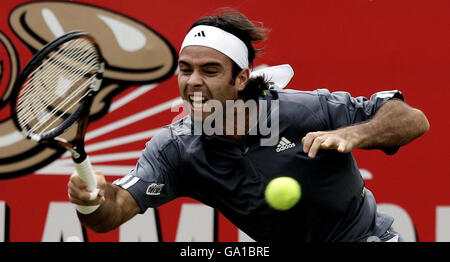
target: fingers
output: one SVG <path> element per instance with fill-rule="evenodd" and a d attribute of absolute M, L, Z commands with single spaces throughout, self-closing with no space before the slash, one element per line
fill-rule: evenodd
<path fill-rule="evenodd" d="M 103 199 L 104 197 L 104 193 L 100 192 L 94 200 L 90 200 L 90 192 L 89 192 L 85 190 L 81 190 L 69 182 L 69 187 L 68 191 L 69 197 L 72 203 L 80 205 L 97 205 L 104 201 Z"/>
<path fill-rule="evenodd" d="M 336 149 L 340 152 L 343 152 L 338 150 L 343 147 L 345 148 L 345 140 L 342 139 L 336 136 L 327 136 L 324 142 L 322 143 L 320 148 L 323 149 Z"/>
<path fill-rule="evenodd" d="M 331 131 L 329 132 L 312 132 L 307 134 L 302 140 L 303 147 L 303 151 L 308 154 L 308 157 L 313 158 L 316 156 L 319 149 L 334 149 L 342 153 L 351 151 L 351 147 L 349 145 L 348 141 L 344 139 L 341 136 Z"/>
<path fill-rule="evenodd" d="M 95 174 L 97 182 L 97 187 L 99 191 L 95 199 L 91 200 L 91 193 L 87 189 L 87 185 L 78 175 L 76 171 L 71 175 L 68 185 L 68 194 L 71 202 L 78 205 L 83 205 L 87 206 L 98 205 L 105 201 L 105 196 L 104 198 L 105 193 L 106 183 L 105 179 L 102 173 L 98 171 L 95 171 Z"/>
<path fill-rule="evenodd" d="M 339 151 L 337 152 L 343 153 L 347 152 L 347 146 L 348 148 L 347 144 L 349 143 L 343 142 L 339 144 L 337 150 Z"/>
<path fill-rule="evenodd" d="M 313 158 L 315 157 L 318 151 L 321 147 L 322 143 L 324 142 L 325 138 L 321 136 L 319 136 L 314 139 L 310 148 L 308 152 L 308 157 Z"/>
<path fill-rule="evenodd" d="M 311 132 L 306 135 L 306 136 L 302 138 L 303 150 L 306 154 L 307 153 L 309 152 L 312 145 L 315 139 L 321 135 L 322 135 L 323 132 Z"/>

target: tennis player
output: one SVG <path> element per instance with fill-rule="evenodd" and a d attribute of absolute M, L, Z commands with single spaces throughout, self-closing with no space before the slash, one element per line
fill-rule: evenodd
<path fill-rule="evenodd" d="M 253 23 L 236 10 L 200 19 L 191 26 L 180 48 L 178 84 L 181 96 L 189 109 L 189 116 L 165 127 L 148 142 L 135 168 L 122 178 L 111 184 L 107 183 L 100 171 L 96 171 L 100 193 L 98 199 L 90 200 L 86 187 L 75 171 L 72 175 L 68 185 L 71 202 L 82 205 L 101 205 L 93 214 L 79 214 L 80 222 L 96 232 L 106 232 L 116 228 L 137 214 L 145 212 L 147 208 L 155 208 L 179 197 L 190 197 L 218 210 L 240 229 L 257 241 L 352 241 L 401 241 L 401 237 L 392 228 L 393 218 L 387 214 L 377 212 L 376 202 L 373 194 L 365 185 L 351 151 L 356 148 L 382 150 L 388 155 L 396 153 L 398 149 L 425 133 L 429 128 L 428 120 L 422 112 L 406 104 L 400 91 L 385 91 L 374 94 L 369 98 L 352 96 L 346 92 L 330 92 L 325 89 L 306 91 L 283 89 L 267 75 L 252 77 L 250 70 L 256 54 L 254 43 L 265 39 L 267 30 Z M 264 198 L 264 190 L 270 180 L 280 176 L 289 176 L 298 180 L 302 187 L 302 199 L 289 211 L 278 211 L 269 207 Z M 239 106 L 231 102 L 256 101 L 257 106 L 239 113 Z M 199 123 L 214 129 L 214 134 L 207 134 L 204 128 L 199 135 L 194 132 Z M 270 127 L 271 134 L 263 133 L 263 126 Z M 243 125 L 245 133 L 237 132 Z"/>

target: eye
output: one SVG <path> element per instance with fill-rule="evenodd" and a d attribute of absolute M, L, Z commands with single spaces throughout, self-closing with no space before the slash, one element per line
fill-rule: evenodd
<path fill-rule="evenodd" d="M 217 68 L 213 67 L 207 67 L 209 68 L 204 68 L 203 71 L 205 74 L 210 75 L 214 75 L 220 72 L 219 71 Z"/>
<path fill-rule="evenodd" d="M 179 71 L 184 74 L 191 73 L 192 71 L 192 69 L 190 68 L 184 67 L 180 67 Z"/>

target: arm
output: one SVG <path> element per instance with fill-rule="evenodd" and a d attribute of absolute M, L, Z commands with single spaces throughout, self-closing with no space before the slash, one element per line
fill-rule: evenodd
<path fill-rule="evenodd" d="M 80 178 L 76 172 L 73 173 L 68 184 L 70 198 L 72 203 L 83 205 L 95 205 L 100 204 L 100 207 L 94 212 L 92 214 L 84 215 L 78 212 L 77 213 L 81 223 L 97 233 L 107 232 L 116 228 L 140 212 L 140 209 L 136 202 L 127 190 L 121 188 L 115 185 L 107 184 L 103 175 L 99 171 L 95 171 L 99 190 L 100 188 L 99 196 L 94 201 L 89 201 L 89 194 L 86 190 L 86 184 Z"/>
<path fill-rule="evenodd" d="M 185 182 L 182 178 L 181 171 L 181 161 L 180 152 L 171 132 L 169 129 L 164 129 L 147 142 L 145 149 L 138 160 L 136 166 L 127 175 L 125 179 L 121 178 L 117 180 L 112 184 L 107 184 L 103 175 L 99 171 L 95 171 L 99 193 L 97 199 L 89 201 L 89 194 L 86 190 L 86 185 L 81 179 L 76 172 L 73 173 L 68 184 L 71 202 L 81 205 L 95 205 L 100 204 L 99 208 L 91 214 L 87 215 L 78 214 L 80 221 L 95 232 L 106 232 L 114 229 L 124 223 L 143 210 L 150 207 L 154 208 L 164 204 L 182 195 L 184 191 Z M 158 186 L 156 194 L 148 194 L 148 190 L 155 186 Z"/>
<path fill-rule="evenodd" d="M 380 149 L 405 145 L 423 134 L 429 130 L 429 124 L 425 115 L 419 110 L 411 107 L 402 101 L 393 99 L 386 102 L 378 109 L 373 118 L 367 121 L 335 130 L 329 131 L 309 132 L 302 140 L 304 152 L 311 158 L 315 157 L 319 149 L 336 149 L 340 152 L 346 153 L 355 148 L 371 149 L 375 148 Z"/>

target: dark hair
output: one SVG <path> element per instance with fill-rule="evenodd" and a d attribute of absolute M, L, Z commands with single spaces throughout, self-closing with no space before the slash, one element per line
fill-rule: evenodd
<path fill-rule="evenodd" d="M 263 27 L 261 23 L 251 21 L 243 14 L 231 8 L 222 8 L 217 10 L 215 15 L 203 17 L 198 20 L 192 25 L 190 29 L 199 25 L 207 25 L 216 27 L 234 35 L 243 41 L 248 50 L 248 60 L 250 67 L 253 67 L 253 63 L 255 58 L 264 48 L 256 49 L 253 45 L 254 42 L 259 42 L 265 40 L 269 31 L 268 29 Z M 263 90 L 268 89 L 269 83 L 262 77 L 258 77 L 249 79 L 246 88 L 238 94 L 245 99 L 255 99 L 260 95 Z M 233 84 L 237 76 L 243 69 L 238 66 L 233 60 L 232 63 L 232 82 Z"/>

